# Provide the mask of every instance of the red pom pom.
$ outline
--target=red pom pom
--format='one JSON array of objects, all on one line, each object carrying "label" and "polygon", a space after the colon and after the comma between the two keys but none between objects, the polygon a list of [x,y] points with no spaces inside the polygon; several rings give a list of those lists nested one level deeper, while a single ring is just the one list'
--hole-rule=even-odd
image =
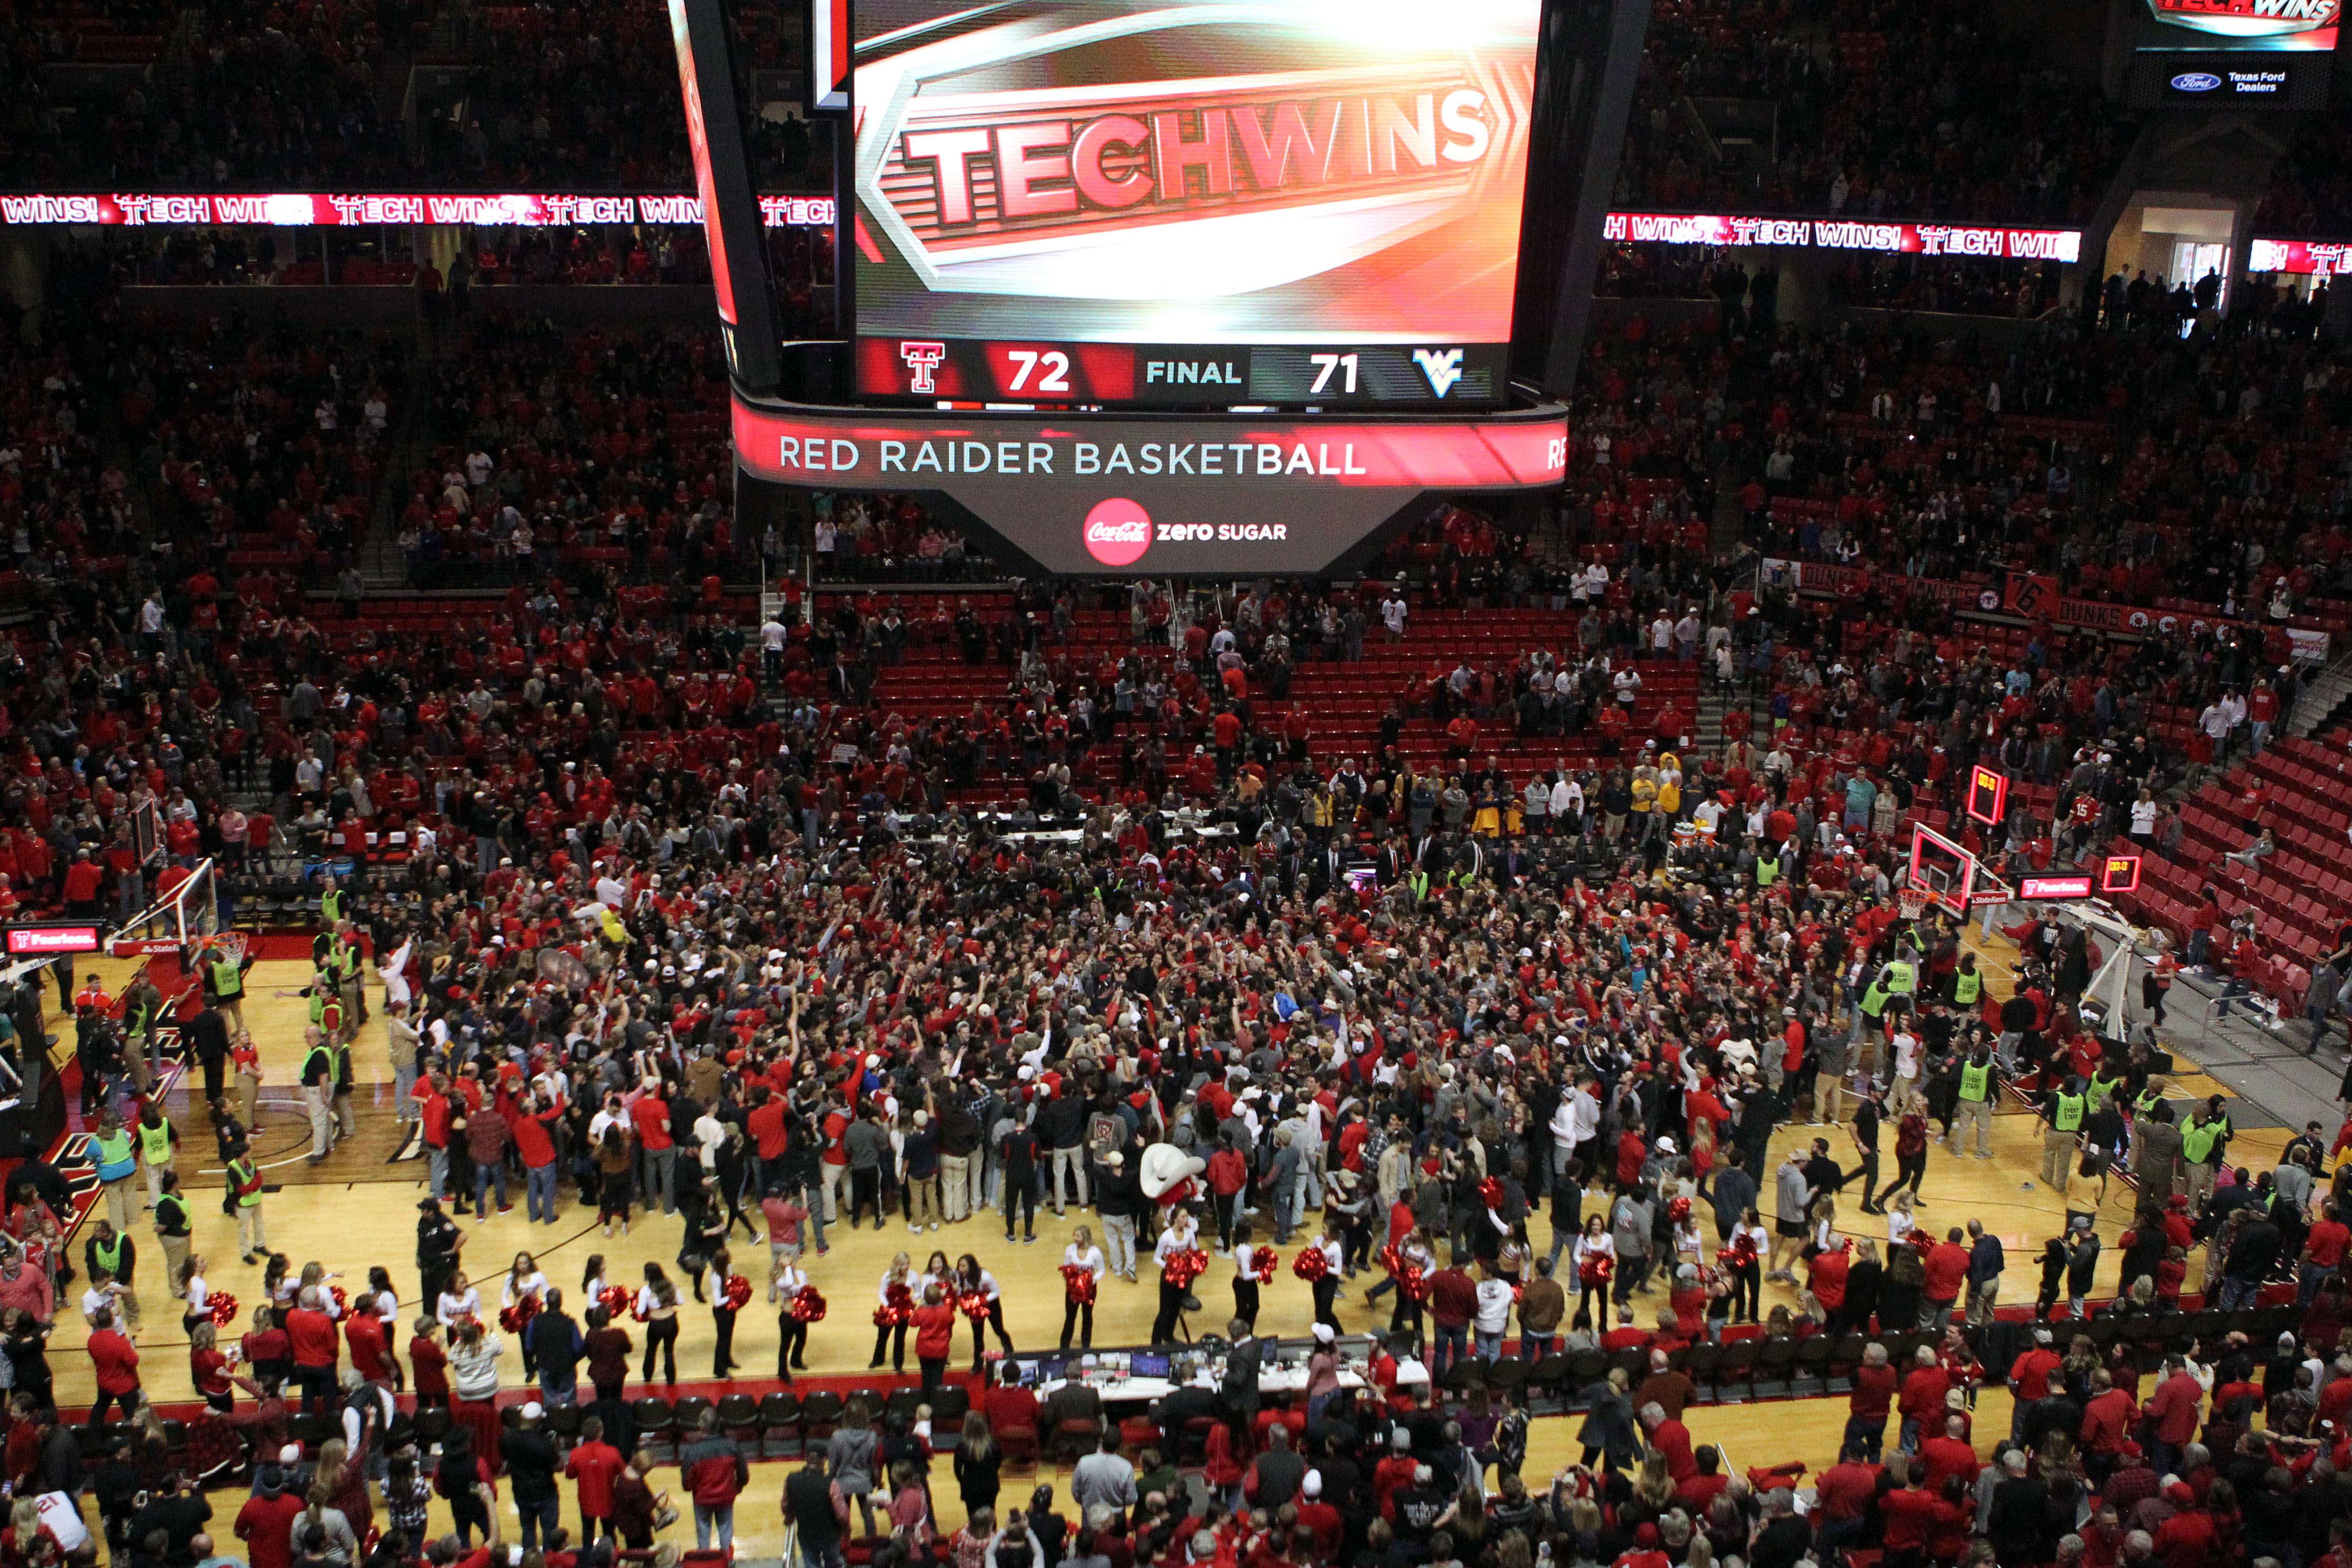
[{"label": "red pom pom", "polygon": [[524,1302],[505,1307],[500,1311],[498,1319],[500,1328],[509,1332],[520,1332],[528,1325],[533,1314],[528,1308],[528,1298]]},{"label": "red pom pom", "polygon": [[990,1314],[990,1300],[983,1293],[977,1291],[960,1293],[956,1300],[956,1306],[961,1312],[976,1323],[986,1321]]},{"label": "red pom pom", "polygon": [[1065,1280],[1066,1300],[1070,1303],[1084,1306],[1091,1306],[1097,1299],[1097,1279],[1093,1270],[1079,1265],[1066,1263],[1059,1268]]},{"label": "red pom pom", "polygon": [[239,1310],[237,1299],[232,1294],[214,1290],[207,1298],[206,1316],[217,1327],[226,1327],[234,1321]]},{"label": "red pom pom", "polygon": [[1192,1282],[1207,1270],[1208,1259],[1206,1253],[1198,1247],[1192,1247],[1171,1254],[1162,1267],[1162,1280],[1179,1289],[1189,1289]]},{"label": "red pom pom", "polygon": [[335,1305],[339,1316],[348,1311],[348,1298],[344,1288],[339,1285],[331,1285],[329,1289],[331,1298]]},{"label": "red pom pom", "polygon": [[822,1321],[826,1313],[827,1304],[821,1293],[813,1287],[804,1286],[793,1297],[790,1306],[791,1314],[796,1321],[807,1324],[813,1324]]},{"label": "red pom pom", "polygon": [[729,1310],[739,1310],[751,1297],[752,1288],[747,1278],[738,1273],[728,1276],[721,1293],[723,1303]]},{"label": "red pom pom", "polygon": [[1279,1257],[1273,1248],[1262,1247],[1255,1251],[1252,1269],[1253,1276],[1259,1285],[1263,1286],[1273,1282]]},{"label": "red pom pom", "polygon": [[1505,1196],[1504,1184],[1496,1177],[1489,1176],[1481,1181],[1478,1190],[1485,1205],[1491,1210],[1499,1210],[1503,1204]]},{"label": "red pom pom", "polygon": [[1293,1260],[1292,1270],[1297,1277],[1310,1283],[1320,1281],[1329,1271],[1329,1261],[1328,1256],[1320,1246],[1311,1245],[1300,1252]]},{"label": "red pom pom", "polygon": [[1686,1197],[1676,1197],[1671,1201],[1668,1206],[1668,1216],[1672,1222],[1678,1225],[1689,1218],[1693,1211],[1692,1201]]},{"label": "red pom pom", "polygon": [[625,1286],[612,1285],[605,1287],[596,1294],[596,1304],[604,1309],[610,1319],[616,1320],[630,1310],[632,1303],[632,1294]]}]

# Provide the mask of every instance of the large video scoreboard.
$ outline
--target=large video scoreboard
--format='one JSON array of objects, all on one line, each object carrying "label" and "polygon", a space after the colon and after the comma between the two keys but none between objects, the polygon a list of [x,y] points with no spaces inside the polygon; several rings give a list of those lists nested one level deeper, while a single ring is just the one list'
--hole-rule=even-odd
[{"label": "large video scoreboard", "polygon": [[855,9],[856,388],[862,396],[1000,399],[1145,405],[1496,406],[1505,399],[1540,0],[1463,0],[1444,5],[1298,0],[1030,0],[989,6],[935,0],[863,0]]},{"label": "large video scoreboard", "polygon": [[[811,110],[840,113],[838,341],[783,344],[764,366],[753,349],[761,252],[740,235],[758,208],[743,175],[742,84],[725,0],[669,0],[712,254],[735,383],[738,481],[785,492],[915,492],[945,515],[978,522],[1048,573],[1321,574],[1373,548],[1387,529],[1463,493],[1545,492],[1564,481],[1569,440],[1564,409],[1512,376],[1515,334],[1528,326],[1540,344],[1568,338],[1540,302],[1515,321],[1531,225],[1598,237],[1649,0],[811,0]],[[1551,257],[1528,273],[1559,300],[1590,296],[1590,261]],[[1549,184],[1529,200],[1531,149]]]}]

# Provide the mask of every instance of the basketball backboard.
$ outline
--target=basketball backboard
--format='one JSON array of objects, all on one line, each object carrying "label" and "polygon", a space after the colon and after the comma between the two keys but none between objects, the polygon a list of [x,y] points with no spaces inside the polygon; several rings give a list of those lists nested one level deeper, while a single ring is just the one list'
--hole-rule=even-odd
[{"label": "basketball backboard", "polygon": [[1915,824],[1907,879],[1909,885],[1923,891],[1934,902],[1959,918],[1966,918],[1979,874],[1979,860],[1966,847],[1922,824]]}]

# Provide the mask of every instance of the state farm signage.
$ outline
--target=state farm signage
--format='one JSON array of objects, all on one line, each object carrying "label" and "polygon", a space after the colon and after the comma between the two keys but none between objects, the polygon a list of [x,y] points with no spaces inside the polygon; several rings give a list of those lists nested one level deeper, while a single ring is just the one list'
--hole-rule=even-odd
[{"label": "state farm signage", "polygon": [[1720,247],[1764,247],[2074,262],[2081,257],[2081,230],[2021,229],[1994,226],[1929,223],[1904,223],[1838,218],[1792,218],[1729,215],[1611,213],[1604,223],[1604,238],[1616,242],[1699,245]]},{"label": "state farm signage", "polygon": [[1556,487],[1565,477],[1569,430],[1558,407],[1468,418],[1375,417],[1327,421],[1290,416],[1011,416],[957,413],[896,415],[872,410],[751,403],[738,395],[733,411],[737,462],[751,479],[815,490],[945,492],[1048,573],[1097,575],[1139,565],[1155,574],[1312,574],[1325,570],[1391,521],[1447,493]]}]

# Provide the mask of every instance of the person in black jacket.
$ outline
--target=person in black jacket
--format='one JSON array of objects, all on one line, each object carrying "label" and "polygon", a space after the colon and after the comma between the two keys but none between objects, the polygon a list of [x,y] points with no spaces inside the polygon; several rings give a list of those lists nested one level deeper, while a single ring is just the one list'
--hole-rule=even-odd
[{"label": "person in black jacket", "polygon": [[562,1289],[551,1286],[544,1291],[541,1309],[530,1324],[528,1331],[543,1398],[553,1404],[574,1403],[577,1393],[577,1364],[584,1353],[584,1340],[575,1321],[562,1310],[563,1297]]},{"label": "person in black jacket", "polygon": [[544,1408],[535,1400],[521,1406],[520,1425],[499,1437],[499,1454],[511,1479],[513,1500],[520,1520],[521,1537],[526,1552],[537,1550],[542,1531],[551,1545],[560,1522],[560,1496],[554,1476],[562,1462],[552,1440],[543,1429]]},{"label": "person in black jacket", "polygon": [[1088,1182],[1083,1144],[1087,1112],[1084,1101],[1072,1092],[1065,1092],[1049,1100],[1039,1110],[1034,1124],[1037,1142],[1052,1152],[1049,1198],[1056,1216],[1065,1215],[1064,1174],[1066,1171],[1072,1178],[1078,1204],[1083,1207],[1088,1204]]},{"label": "person in black jacket", "polygon": [[1019,1214],[1024,1224],[1024,1244],[1034,1244],[1040,1143],[1037,1134],[1027,1125],[1015,1125],[1000,1140],[999,1153],[1006,1240],[1013,1240],[1015,1215]]}]

